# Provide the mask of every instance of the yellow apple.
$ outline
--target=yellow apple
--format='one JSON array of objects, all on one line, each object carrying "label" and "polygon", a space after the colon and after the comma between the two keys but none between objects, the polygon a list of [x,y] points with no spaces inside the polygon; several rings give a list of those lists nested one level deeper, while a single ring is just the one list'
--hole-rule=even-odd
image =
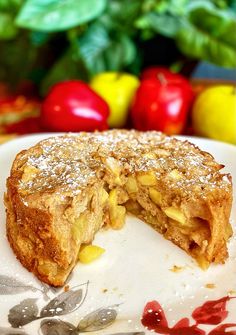
[{"label": "yellow apple", "polygon": [[193,111],[192,115],[193,127],[196,134],[231,143],[236,145],[236,87],[232,85],[219,85],[208,88],[201,93],[197,98],[193,106]]},{"label": "yellow apple", "polygon": [[135,76],[127,73],[111,72],[104,72],[94,76],[90,84],[90,85],[108,104],[110,108],[110,115],[108,119],[108,123],[110,127],[119,128],[125,126],[127,119],[129,109],[132,102],[133,97],[139,85],[139,79]]}]

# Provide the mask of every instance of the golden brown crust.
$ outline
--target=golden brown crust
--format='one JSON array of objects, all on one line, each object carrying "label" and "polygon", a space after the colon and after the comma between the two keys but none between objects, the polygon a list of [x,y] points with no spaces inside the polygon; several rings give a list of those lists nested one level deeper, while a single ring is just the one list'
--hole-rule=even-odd
[{"label": "golden brown crust", "polygon": [[[160,133],[116,130],[99,133],[83,133],[52,138],[42,141],[35,146],[18,154],[12,166],[11,173],[7,181],[7,192],[5,196],[5,203],[7,210],[7,235],[11,246],[21,263],[41,280],[55,286],[62,286],[75,264],[81,243],[89,243],[104,223],[113,225],[113,229],[120,227],[114,223],[113,217],[114,201],[118,207],[117,211],[122,214],[126,209],[138,216],[194,257],[203,268],[212,262],[224,262],[228,255],[226,242],[232,233],[229,219],[232,202],[232,176],[218,172],[223,166],[217,163],[209,153],[204,152],[189,142],[167,137]],[[137,190],[131,192],[128,186],[130,176],[134,177]],[[161,200],[153,199],[151,192],[161,193]],[[115,194],[110,191],[115,190]]]}]

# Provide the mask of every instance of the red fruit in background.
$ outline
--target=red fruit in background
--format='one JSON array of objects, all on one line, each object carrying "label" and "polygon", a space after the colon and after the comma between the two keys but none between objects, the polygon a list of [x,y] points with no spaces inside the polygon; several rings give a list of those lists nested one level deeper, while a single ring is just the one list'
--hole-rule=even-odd
[{"label": "red fruit in background", "polygon": [[166,78],[167,79],[175,78],[173,79],[177,80],[175,79],[182,76],[175,73],[174,73],[167,68],[163,67],[155,66],[152,67],[149,67],[143,70],[140,77],[141,77],[141,80],[144,79],[156,78],[158,75],[158,74],[162,73]]},{"label": "red fruit in background", "polygon": [[[2,95],[0,98],[0,133],[14,133],[23,134],[31,132],[39,132],[40,130],[37,124],[38,123],[38,119],[40,108],[40,101],[35,98],[30,98],[26,96],[22,95]],[[34,123],[34,127],[32,127],[32,123]]]},{"label": "red fruit in background", "polygon": [[108,128],[107,121],[109,114],[109,108],[106,102],[98,95],[84,82],[75,80],[57,83],[53,86],[46,97],[42,105],[41,114],[41,120],[42,124],[46,129],[56,131],[84,131],[103,130]]},{"label": "red fruit in background", "polygon": [[188,81],[183,75],[176,73],[172,72],[172,71],[165,67],[153,66],[154,67],[149,67],[143,70],[140,77],[141,77],[141,81],[143,79],[157,78],[159,74],[162,74],[167,80],[172,81],[170,80],[177,81]]},{"label": "red fruit in background", "polygon": [[5,133],[22,135],[27,134],[38,133],[43,131],[41,127],[40,126],[40,121],[38,116],[34,116],[36,117],[29,117],[18,122],[6,125],[4,129],[5,131]]},{"label": "red fruit in background", "polygon": [[186,125],[188,113],[192,102],[193,96],[191,86],[183,76],[171,72],[167,69],[157,68],[151,68],[144,71],[140,78],[142,78],[140,86],[136,93],[131,111],[132,122],[134,127],[139,130],[157,130],[162,131],[170,135],[175,134],[180,134]]},{"label": "red fruit in background", "polygon": [[154,78],[156,79],[165,81],[169,83],[179,85],[185,89],[186,93],[186,95],[188,91],[190,101],[192,102],[194,95],[193,89],[190,83],[187,78],[182,75],[178,73],[175,73],[164,67],[150,67],[146,69],[141,73],[141,79],[149,79]]}]

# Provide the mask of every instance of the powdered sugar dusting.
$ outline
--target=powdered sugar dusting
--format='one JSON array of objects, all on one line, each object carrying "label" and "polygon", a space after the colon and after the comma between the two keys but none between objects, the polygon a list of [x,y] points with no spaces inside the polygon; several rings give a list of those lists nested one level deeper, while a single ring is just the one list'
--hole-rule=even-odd
[{"label": "powdered sugar dusting", "polygon": [[[228,176],[217,172],[223,167],[216,162],[210,154],[201,151],[195,146],[187,141],[181,141],[171,137],[167,137],[160,133],[152,131],[148,132],[143,132],[119,130],[113,130],[109,131],[92,133],[80,133],[76,135],[69,135],[54,137],[44,140],[34,147],[28,150],[26,155],[27,161],[23,164],[24,168],[28,167],[26,178],[20,181],[20,188],[30,190],[30,192],[48,190],[66,191],[67,190],[75,194],[88,185],[96,181],[97,176],[106,173],[107,166],[105,162],[107,157],[112,157],[118,161],[124,173],[139,173],[145,171],[154,171],[160,183],[165,183],[166,187],[185,192],[186,194],[198,189],[203,193],[212,189],[230,187],[230,182]],[[172,171],[178,171],[179,179],[174,181]]]}]

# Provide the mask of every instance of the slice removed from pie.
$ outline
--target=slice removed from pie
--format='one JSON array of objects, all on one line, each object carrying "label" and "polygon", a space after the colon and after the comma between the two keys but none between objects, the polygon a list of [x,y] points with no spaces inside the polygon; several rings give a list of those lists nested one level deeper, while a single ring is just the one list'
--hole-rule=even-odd
[{"label": "slice removed from pie", "polygon": [[232,230],[229,220],[232,202],[232,183],[230,175],[219,173],[223,166],[217,163],[212,156],[187,141],[181,141],[158,132],[140,132],[133,130],[111,130],[106,132],[83,133],[53,137],[42,141],[30,148],[19,153],[14,160],[7,183],[7,191],[5,195],[5,201],[7,216],[7,236],[11,246],[20,262],[41,280],[53,286],[62,286],[76,264],[81,245],[91,243],[97,231],[104,227],[119,229],[124,225],[126,213],[130,212],[141,219],[193,257],[204,270],[212,263],[224,263],[228,256],[227,241],[232,234]]}]

